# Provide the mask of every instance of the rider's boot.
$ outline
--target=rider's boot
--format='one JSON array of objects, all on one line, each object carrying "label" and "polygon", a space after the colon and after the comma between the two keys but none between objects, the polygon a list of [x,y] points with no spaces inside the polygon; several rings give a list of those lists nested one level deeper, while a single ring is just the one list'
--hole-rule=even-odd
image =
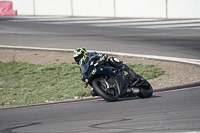
[{"label": "rider's boot", "polygon": [[135,80],[136,78],[136,73],[130,68],[125,64],[123,64],[121,68],[123,70],[127,72],[128,72],[129,76],[130,74],[129,81],[131,82]]},{"label": "rider's boot", "polygon": [[108,63],[112,66],[123,70],[124,71],[128,72],[129,76],[130,74],[129,80],[131,83],[134,79],[135,81],[136,75],[136,73],[125,64],[123,64],[123,61],[120,61],[116,58],[112,57],[108,59]]}]

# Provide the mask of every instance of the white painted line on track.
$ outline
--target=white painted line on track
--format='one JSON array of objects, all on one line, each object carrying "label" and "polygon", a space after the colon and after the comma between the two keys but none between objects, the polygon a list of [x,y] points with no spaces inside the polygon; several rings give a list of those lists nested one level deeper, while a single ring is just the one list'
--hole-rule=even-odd
[{"label": "white painted line on track", "polygon": [[[154,59],[164,60],[173,61],[187,63],[191,64],[195,64],[200,65],[200,60],[196,59],[194,59],[181,58],[173,57],[162,56],[154,55],[145,55],[139,54],[123,53],[117,52],[101,51],[92,50],[88,50],[86,51],[91,52],[96,51],[96,52],[109,54],[118,55],[128,56],[139,57]],[[42,50],[58,51],[73,51],[76,49],[70,49],[54,48],[49,48],[39,47],[35,47],[19,46],[14,46],[0,45],[0,48],[9,48],[24,49]]]},{"label": "white painted line on track", "polygon": [[147,26],[141,26],[143,27],[139,26],[136,28],[173,28],[184,27],[195,26],[199,26],[200,28],[200,23],[196,23],[198,24],[181,24],[167,25],[161,25]]},{"label": "white painted line on track", "polygon": [[[174,20],[166,21],[162,21],[162,19],[152,19],[152,20],[151,22],[147,22],[150,20],[147,20],[143,22],[138,22],[136,21],[132,23],[116,23],[112,24],[114,23],[110,24],[97,24],[99,25],[92,24],[95,26],[127,26],[142,25],[140,26],[145,25],[150,25],[154,24],[154,25],[158,24],[158,26],[160,26],[159,24],[169,24],[166,26],[170,26],[170,24],[173,24],[174,26],[179,25],[183,26],[186,25],[193,25],[191,26],[195,25],[199,26],[200,22],[200,20],[183,20],[185,21],[181,20]],[[196,21],[196,24],[189,24],[191,23],[195,23]]]},{"label": "white painted line on track", "polygon": [[185,131],[187,132],[184,131],[182,132],[171,132],[174,133],[200,133],[200,131]]},{"label": "white painted line on track", "polygon": [[[57,24],[80,24],[85,23],[83,24],[98,23],[110,23],[108,24],[104,24],[109,26],[112,25],[110,26],[116,25],[113,23],[119,23],[119,25],[122,24],[131,22],[144,21],[155,21],[158,19],[144,19],[146,20],[142,19],[118,19],[114,20],[116,19],[110,20],[111,19],[103,20],[105,19],[101,20],[102,19],[98,20],[91,20],[93,19],[89,20],[76,21],[60,22],[44,22],[42,23]],[[101,24],[96,25],[94,24],[91,25],[96,26],[101,26]]]},{"label": "white painted line on track", "polygon": [[[108,20],[106,19],[110,20],[107,18],[67,18],[57,17],[53,18],[49,17],[42,18],[44,17],[39,18],[41,17],[19,17],[14,20],[6,20],[8,21],[23,22],[37,22],[38,20],[38,22],[42,21],[40,22],[45,21],[87,21],[94,20],[92,21],[97,20],[102,20],[100,19],[105,20],[103,19]],[[23,20],[20,20],[21,19]]]},{"label": "white painted line on track", "polygon": [[123,55],[128,56],[141,57],[155,59],[165,60],[172,61],[182,62],[187,63],[200,65],[200,60],[196,59],[179,58],[175,57],[160,56],[156,55],[146,55],[138,54],[124,53],[115,52],[103,51],[98,51],[96,52],[103,53],[118,55]]}]

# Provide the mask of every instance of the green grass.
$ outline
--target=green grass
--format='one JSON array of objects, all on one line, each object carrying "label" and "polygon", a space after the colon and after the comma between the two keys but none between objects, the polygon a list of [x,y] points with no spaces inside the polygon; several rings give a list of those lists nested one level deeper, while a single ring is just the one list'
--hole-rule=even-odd
[{"label": "green grass", "polygon": [[130,64],[127,64],[130,68],[134,70],[135,72],[143,77],[147,80],[156,78],[161,75],[164,75],[165,71],[163,71],[159,68],[153,65],[146,65],[138,64],[134,65]]},{"label": "green grass", "polygon": [[[36,65],[32,64],[13,61],[13,62],[6,63],[0,62],[0,108],[5,107],[25,105],[35,104],[48,102],[61,101],[69,99],[74,99],[75,96],[82,97],[90,96],[90,87],[86,88],[84,83],[80,79],[80,75],[79,66],[74,63],[74,62],[70,64],[66,63],[46,65]],[[134,69],[137,73],[141,75],[145,78],[149,79],[158,77],[160,75],[164,74],[164,72],[154,66],[150,65],[133,65],[129,64],[130,67]]]}]

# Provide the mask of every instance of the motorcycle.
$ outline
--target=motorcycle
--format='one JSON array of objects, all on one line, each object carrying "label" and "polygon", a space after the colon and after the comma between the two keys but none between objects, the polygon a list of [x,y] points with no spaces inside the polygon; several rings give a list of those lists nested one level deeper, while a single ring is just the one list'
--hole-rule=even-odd
[{"label": "motorcycle", "polygon": [[138,74],[137,73],[136,80],[135,80],[131,82],[129,80],[129,74],[125,74],[123,70],[121,69],[115,68],[109,65],[107,61],[96,61],[92,59],[94,57],[86,57],[81,63],[81,70],[84,75],[85,75],[86,79],[86,88],[88,84],[93,88],[92,92],[90,92],[94,95],[96,95],[100,96],[107,101],[111,102],[116,101],[120,98],[131,97],[135,97],[137,96],[141,98],[149,98],[153,95],[153,90],[149,82]]}]

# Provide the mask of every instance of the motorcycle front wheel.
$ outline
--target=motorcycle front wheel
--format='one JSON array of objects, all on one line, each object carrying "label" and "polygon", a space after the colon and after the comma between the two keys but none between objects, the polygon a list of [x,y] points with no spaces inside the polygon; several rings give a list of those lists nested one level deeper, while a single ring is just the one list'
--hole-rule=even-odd
[{"label": "motorcycle front wheel", "polygon": [[95,92],[96,93],[100,96],[107,101],[112,102],[117,101],[119,98],[118,92],[113,88],[112,91],[114,92],[112,94],[105,91],[106,89],[106,88],[103,83],[102,83],[100,79],[95,79],[94,81],[93,79],[92,85]]}]

